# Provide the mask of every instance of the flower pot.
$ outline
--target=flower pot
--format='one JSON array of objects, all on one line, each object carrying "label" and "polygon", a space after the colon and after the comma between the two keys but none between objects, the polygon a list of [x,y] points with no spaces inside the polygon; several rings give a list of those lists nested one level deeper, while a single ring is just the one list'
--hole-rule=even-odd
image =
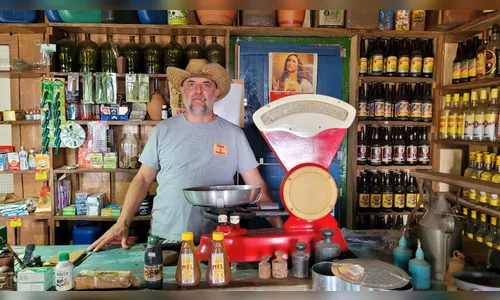
[{"label": "flower pot", "polygon": [[235,19],[238,11],[236,10],[196,10],[199,20],[202,25],[224,25],[229,26],[233,25]]},{"label": "flower pot", "polygon": [[279,27],[302,27],[303,25],[304,20],[305,16],[305,10],[278,10],[277,17],[278,15],[278,21]]}]

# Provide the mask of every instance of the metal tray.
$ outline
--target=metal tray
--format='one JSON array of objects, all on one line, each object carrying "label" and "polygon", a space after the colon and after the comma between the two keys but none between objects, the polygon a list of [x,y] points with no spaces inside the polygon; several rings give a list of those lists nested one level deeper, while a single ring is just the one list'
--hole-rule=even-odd
[{"label": "metal tray", "polygon": [[254,203],[260,200],[260,193],[261,187],[257,186],[243,185],[219,185],[217,186],[206,186],[183,189],[184,195],[187,201],[194,206],[211,207],[222,208],[235,207]]}]

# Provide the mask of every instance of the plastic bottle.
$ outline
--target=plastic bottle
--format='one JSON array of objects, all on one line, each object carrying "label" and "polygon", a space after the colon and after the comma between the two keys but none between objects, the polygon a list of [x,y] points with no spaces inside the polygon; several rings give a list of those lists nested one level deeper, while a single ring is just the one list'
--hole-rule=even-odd
[{"label": "plastic bottle", "polygon": [[231,280],[232,275],[230,266],[228,258],[226,252],[224,244],[224,233],[215,231],[212,235],[212,246],[211,253],[206,271],[206,280],[209,285],[214,286],[224,286],[228,284]]},{"label": "plastic bottle", "polygon": [[70,291],[73,287],[73,275],[74,277],[73,269],[74,267],[72,263],[69,259],[69,252],[63,252],[59,254],[59,261],[55,267],[55,275],[56,291]]},{"label": "plastic bottle", "polygon": [[409,271],[412,278],[412,282],[415,289],[429,289],[430,287],[431,267],[428,262],[424,258],[424,253],[421,247],[421,243],[418,239],[418,248],[416,252],[416,257],[409,261]]},{"label": "plastic bottle", "polygon": [[28,157],[28,153],[23,149],[25,148],[21,146],[21,149],[19,153],[20,169],[21,170],[29,170]]},{"label": "plastic bottle", "polygon": [[396,266],[406,271],[408,270],[408,266],[409,262],[412,257],[413,253],[410,249],[407,248],[407,242],[405,238],[404,233],[403,235],[399,241],[399,245],[393,250],[394,264]]},{"label": "plastic bottle", "polygon": [[201,278],[201,272],[200,268],[199,263],[195,254],[195,250],[193,240],[193,232],[183,232],[182,235],[182,240],[176,272],[175,277],[177,284],[182,287],[190,287],[198,285]]},{"label": "plastic bottle", "polygon": [[28,165],[30,170],[35,170],[36,168],[36,163],[35,154],[33,149],[31,149],[28,156]]},{"label": "plastic bottle", "polygon": [[161,116],[162,120],[164,120],[168,118],[168,114],[167,105],[162,105],[162,109]]},{"label": "plastic bottle", "polygon": [[155,235],[150,235],[148,238],[147,247],[145,251],[144,262],[144,284],[145,288],[152,289],[161,289],[163,281],[163,264],[162,251],[159,242],[159,237]]}]

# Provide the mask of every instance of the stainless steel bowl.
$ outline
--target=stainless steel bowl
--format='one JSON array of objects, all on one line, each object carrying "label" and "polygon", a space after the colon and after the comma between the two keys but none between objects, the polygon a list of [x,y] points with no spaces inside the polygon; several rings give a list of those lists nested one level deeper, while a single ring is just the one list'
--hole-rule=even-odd
[{"label": "stainless steel bowl", "polygon": [[186,200],[194,206],[224,208],[241,206],[257,202],[260,198],[260,192],[261,188],[259,186],[241,185],[220,185],[216,186],[207,186],[188,188],[183,190]]}]

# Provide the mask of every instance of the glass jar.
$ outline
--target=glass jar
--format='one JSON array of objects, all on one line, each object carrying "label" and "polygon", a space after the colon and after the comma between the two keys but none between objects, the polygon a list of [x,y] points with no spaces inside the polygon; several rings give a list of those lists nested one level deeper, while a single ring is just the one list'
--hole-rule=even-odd
[{"label": "glass jar", "polygon": [[76,43],[69,39],[68,33],[64,33],[64,38],[56,43],[56,70],[59,72],[74,72],[75,70],[76,47],[77,47]]},{"label": "glass jar", "polygon": [[125,169],[136,169],[140,167],[139,158],[141,150],[140,141],[135,133],[125,133],[123,137],[120,142],[119,163],[119,167]]},{"label": "glass jar", "polygon": [[176,36],[171,36],[171,38],[170,43],[165,46],[164,51],[164,56],[165,70],[169,67],[185,68],[184,67],[184,54],[182,46],[176,41]]},{"label": "glass jar", "polygon": [[150,36],[150,42],[145,46],[143,51],[144,53],[144,58],[145,72],[149,74],[155,74],[164,73],[163,57],[164,55],[162,46],[155,42],[155,36]]},{"label": "glass jar", "polygon": [[225,68],[226,65],[225,60],[225,50],[223,46],[217,43],[217,37],[213,36],[215,37],[212,37],[212,43],[205,47],[205,58],[211,63],[217,63],[219,64]]},{"label": "glass jar", "polygon": [[141,73],[141,69],[142,47],[138,44],[135,41],[135,36],[130,36],[129,44],[128,42],[123,48],[123,57],[124,55],[126,62],[127,60],[127,73]]},{"label": "glass jar", "polygon": [[90,34],[85,34],[85,39],[77,45],[77,51],[79,67],[79,72],[99,72],[99,46],[94,42],[90,38]]},{"label": "glass jar", "polygon": [[109,73],[117,73],[117,67],[116,58],[121,55],[121,47],[117,44],[113,42],[112,34],[107,34],[107,41],[100,45],[101,64],[101,68],[102,72]]},{"label": "glass jar", "polygon": [[197,38],[195,37],[191,37],[191,43],[187,45],[184,49],[185,66],[186,65],[187,66],[190,60],[193,59],[203,59],[204,57],[204,50],[202,46],[202,45],[197,43]]}]

